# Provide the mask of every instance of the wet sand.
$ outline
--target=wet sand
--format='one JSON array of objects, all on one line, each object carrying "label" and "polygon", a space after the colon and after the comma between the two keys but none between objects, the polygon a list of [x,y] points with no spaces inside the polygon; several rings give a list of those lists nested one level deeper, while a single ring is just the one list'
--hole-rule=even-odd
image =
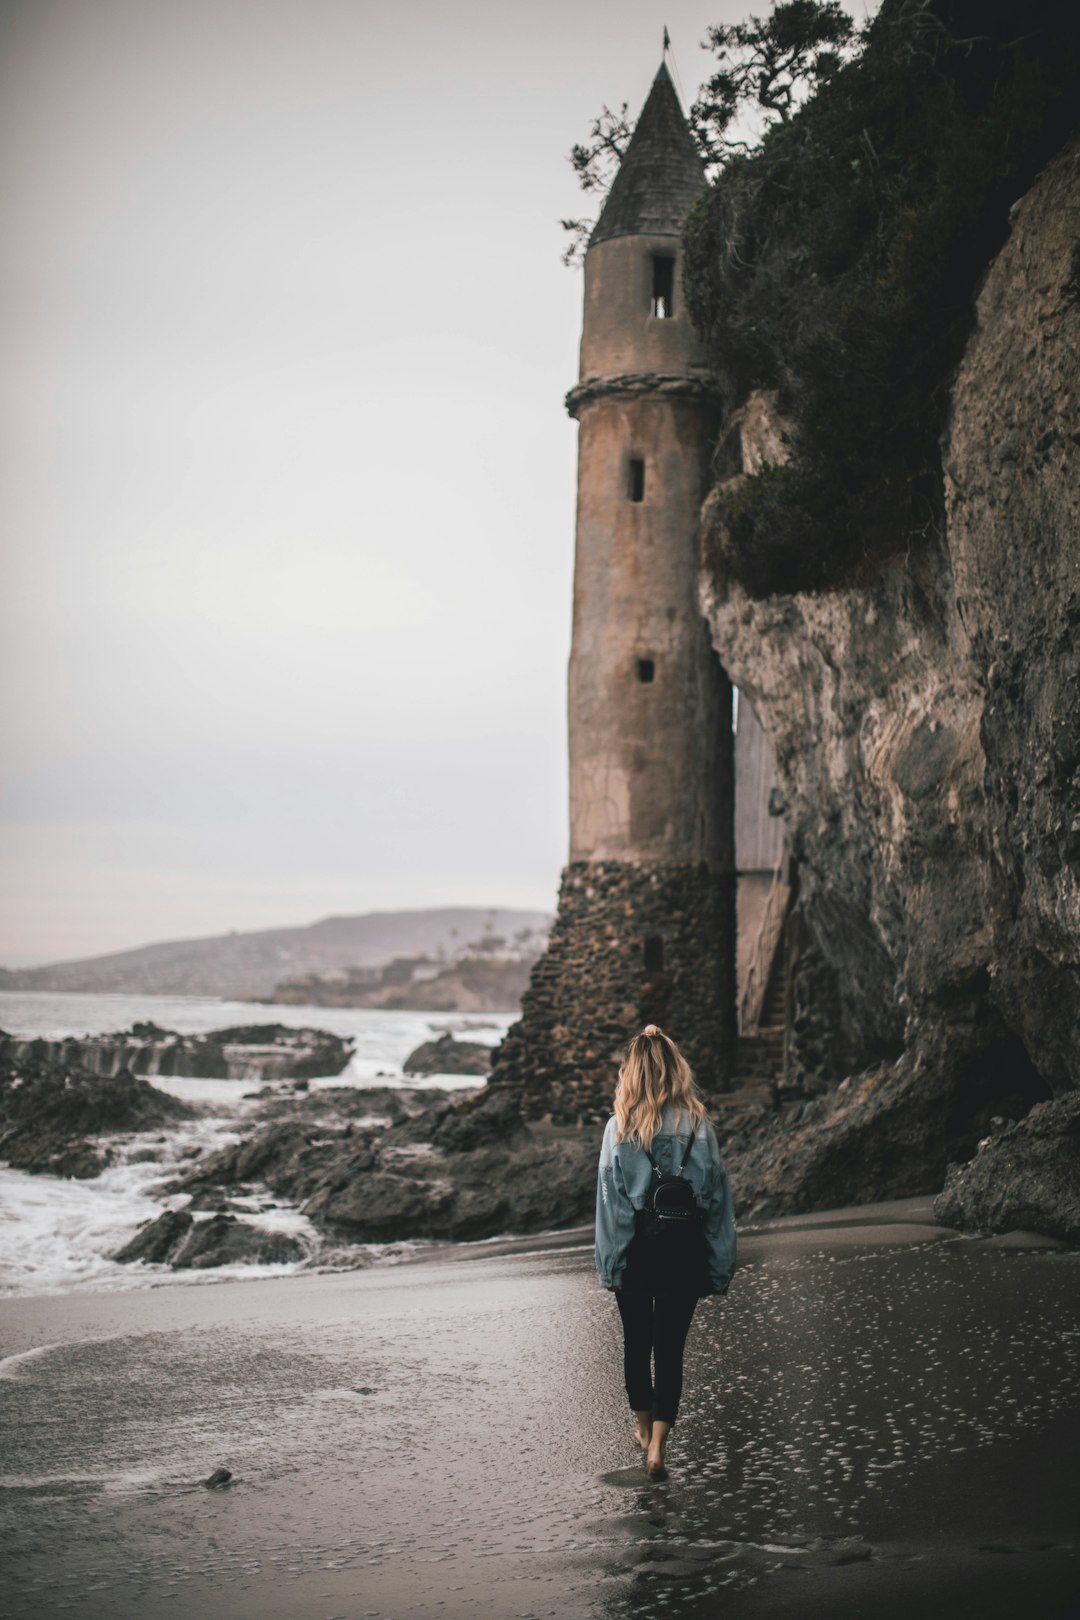
[{"label": "wet sand", "polygon": [[[413,1264],[328,1276],[4,1301],[0,1375],[0,1603],[11,1620],[68,1613],[99,1620],[156,1620],[157,1616],[293,1620],[554,1616],[644,1620],[654,1615],[836,1617],[974,1614],[1051,1620],[1074,1613],[1080,1570],[1076,1461],[1080,1430],[1080,1254],[971,1242],[932,1226],[926,1205],[906,1204],[784,1221],[742,1237],[740,1272],[728,1300],[703,1303],[691,1331],[683,1412],[672,1441],[668,1484],[647,1483],[628,1429],[614,1301],[594,1285],[590,1235],[471,1246]],[[233,1485],[211,1492],[195,1483],[221,1464],[234,1471]]]}]

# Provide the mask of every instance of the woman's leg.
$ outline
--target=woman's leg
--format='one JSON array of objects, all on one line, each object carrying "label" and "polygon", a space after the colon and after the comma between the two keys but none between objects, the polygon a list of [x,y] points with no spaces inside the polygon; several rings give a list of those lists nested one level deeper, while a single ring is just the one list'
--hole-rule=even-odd
[{"label": "woman's leg", "polygon": [[652,1432],[652,1417],[651,1410],[634,1409],[635,1423],[635,1438],[643,1450],[648,1451],[651,1442]]},{"label": "woman's leg", "polygon": [[614,1293],[623,1327],[624,1343],[624,1380],[629,1403],[637,1418],[639,1433],[644,1440],[648,1438],[647,1421],[651,1416],[653,1401],[652,1375],[653,1303],[649,1296],[629,1295],[620,1289]]},{"label": "woman's leg", "polygon": [[650,1474],[663,1469],[665,1447],[669,1430],[677,1418],[683,1383],[683,1351],[697,1301],[697,1296],[674,1295],[657,1298],[653,1329],[656,1371],[653,1410],[654,1419],[648,1457]]},{"label": "woman's leg", "polygon": [[657,1299],[654,1328],[654,1342],[656,1369],[655,1380],[654,1417],[670,1426],[676,1421],[682,1392],[684,1347],[698,1299],[693,1295],[672,1295]]}]

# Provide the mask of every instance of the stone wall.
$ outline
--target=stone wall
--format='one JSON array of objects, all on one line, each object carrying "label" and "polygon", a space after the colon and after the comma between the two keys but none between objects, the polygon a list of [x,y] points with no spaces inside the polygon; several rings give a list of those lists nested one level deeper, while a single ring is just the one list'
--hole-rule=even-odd
[{"label": "stone wall", "polygon": [[620,862],[574,862],[564,870],[556,921],[546,953],[534,969],[521,1016],[495,1053],[489,1089],[515,1092],[527,1117],[551,1116],[561,1122],[605,1120],[609,1113],[625,1042],[648,1022],[657,1022],[680,1044],[706,1094],[724,1089],[734,1042],[734,876],[717,875],[705,865],[632,865]]}]

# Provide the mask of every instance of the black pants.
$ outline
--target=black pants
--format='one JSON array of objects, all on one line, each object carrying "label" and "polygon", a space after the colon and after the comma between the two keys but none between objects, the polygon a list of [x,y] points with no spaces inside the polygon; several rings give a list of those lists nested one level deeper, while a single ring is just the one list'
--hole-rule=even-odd
[{"label": "black pants", "polygon": [[[635,1411],[651,1411],[654,1420],[674,1424],[677,1416],[683,1383],[683,1350],[697,1301],[697,1295],[648,1296],[632,1294],[619,1289],[615,1296],[622,1322],[624,1338],[624,1377],[630,1408]],[[655,1360],[655,1386],[652,1371],[653,1356]]]}]

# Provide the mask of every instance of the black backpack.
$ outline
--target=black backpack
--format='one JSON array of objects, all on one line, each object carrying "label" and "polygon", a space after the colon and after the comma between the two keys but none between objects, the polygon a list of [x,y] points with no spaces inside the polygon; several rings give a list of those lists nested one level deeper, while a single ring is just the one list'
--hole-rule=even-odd
[{"label": "black backpack", "polygon": [[677,1173],[663,1172],[649,1149],[644,1149],[654,1170],[645,1206],[635,1212],[635,1234],[629,1249],[623,1285],[626,1291],[651,1294],[674,1293],[704,1294],[710,1292],[702,1210],[698,1204],[691,1183],[683,1177],[697,1134],[693,1130]]}]

